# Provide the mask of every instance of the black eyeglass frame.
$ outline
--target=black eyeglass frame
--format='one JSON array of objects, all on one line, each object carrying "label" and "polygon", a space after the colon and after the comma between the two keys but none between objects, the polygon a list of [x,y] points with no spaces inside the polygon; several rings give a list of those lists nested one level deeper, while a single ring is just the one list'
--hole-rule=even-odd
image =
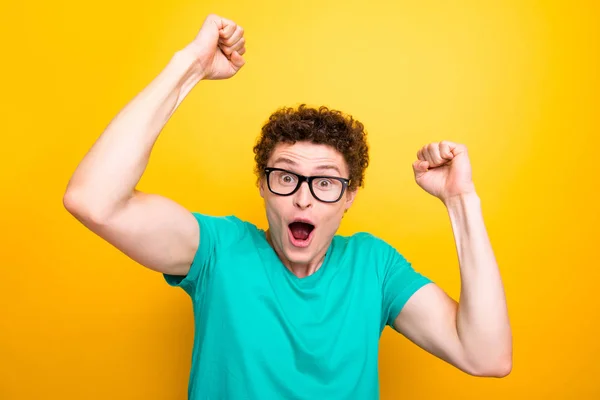
[{"label": "black eyeglass frame", "polygon": [[[345,178],[340,177],[320,175],[318,176],[305,176],[285,169],[266,167],[264,170],[268,188],[273,193],[280,196],[288,196],[292,195],[298,191],[303,182],[307,182],[310,192],[315,199],[324,203],[335,203],[340,200],[348,187],[350,183],[350,180]],[[338,198],[337,199],[328,201],[320,199],[314,192],[312,185],[312,181],[316,179],[324,179],[322,178],[336,180],[342,183],[342,189]],[[275,171],[281,171],[297,177],[298,181],[296,187],[288,194],[281,194],[272,190],[269,179],[270,173]]]}]

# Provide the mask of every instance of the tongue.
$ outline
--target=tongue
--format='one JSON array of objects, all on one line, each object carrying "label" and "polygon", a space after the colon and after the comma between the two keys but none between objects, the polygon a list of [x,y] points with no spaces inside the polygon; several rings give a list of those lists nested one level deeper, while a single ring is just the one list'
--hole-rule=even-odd
[{"label": "tongue", "polygon": [[296,240],[306,240],[308,237],[313,228],[310,224],[299,222],[295,222],[289,225],[292,234]]}]

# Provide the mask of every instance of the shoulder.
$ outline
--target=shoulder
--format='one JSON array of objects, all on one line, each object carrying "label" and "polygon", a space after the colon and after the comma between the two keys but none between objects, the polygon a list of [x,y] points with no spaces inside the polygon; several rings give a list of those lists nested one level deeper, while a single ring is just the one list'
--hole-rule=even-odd
[{"label": "shoulder", "polygon": [[211,215],[199,212],[192,212],[192,214],[200,225],[200,228],[207,230],[212,230],[216,231],[223,230],[234,230],[243,229],[244,221],[234,215]]},{"label": "shoulder", "polygon": [[384,276],[390,268],[394,268],[400,266],[410,266],[410,264],[403,254],[399,252],[395,246],[383,238],[368,232],[358,232],[348,236],[336,235],[334,239],[336,246],[345,259],[353,263],[373,271],[380,276]]},{"label": "shoulder", "polygon": [[374,253],[382,253],[394,252],[395,250],[393,246],[385,240],[380,237],[368,232],[361,231],[348,236],[340,235],[335,235],[334,239],[337,245],[351,251]]},{"label": "shoulder", "polygon": [[209,241],[212,244],[221,247],[226,247],[232,244],[237,243],[255,233],[258,229],[254,224],[248,221],[244,220],[233,214],[227,215],[211,215],[198,212],[191,212],[199,224],[201,240]]}]

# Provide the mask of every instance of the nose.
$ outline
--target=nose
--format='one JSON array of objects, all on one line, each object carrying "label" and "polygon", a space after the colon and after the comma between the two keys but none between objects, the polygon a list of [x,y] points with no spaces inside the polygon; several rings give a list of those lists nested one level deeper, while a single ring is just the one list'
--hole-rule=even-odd
[{"label": "nose", "polygon": [[300,187],[293,196],[294,205],[301,209],[305,209],[312,206],[313,198],[312,194],[310,193],[310,189],[306,181],[300,185]]}]

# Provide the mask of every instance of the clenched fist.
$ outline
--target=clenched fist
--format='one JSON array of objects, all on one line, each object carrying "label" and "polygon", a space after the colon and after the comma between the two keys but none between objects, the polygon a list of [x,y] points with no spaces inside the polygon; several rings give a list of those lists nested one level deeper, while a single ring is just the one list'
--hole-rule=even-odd
[{"label": "clenched fist", "polygon": [[417,159],[413,164],[413,170],[417,184],[427,192],[442,200],[445,204],[452,197],[474,193],[475,191],[472,179],[471,167],[467,152],[466,146],[447,141],[441,141],[441,142],[431,143],[421,148],[417,153]]},{"label": "clenched fist", "polygon": [[199,32],[196,37],[185,49],[195,55],[195,57],[199,65],[203,78],[213,80],[229,78],[236,74],[245,63],[243,56],[246,51],[244,33],[243,29],[234,22],[218,16],[211,14],[205,20]]}]

